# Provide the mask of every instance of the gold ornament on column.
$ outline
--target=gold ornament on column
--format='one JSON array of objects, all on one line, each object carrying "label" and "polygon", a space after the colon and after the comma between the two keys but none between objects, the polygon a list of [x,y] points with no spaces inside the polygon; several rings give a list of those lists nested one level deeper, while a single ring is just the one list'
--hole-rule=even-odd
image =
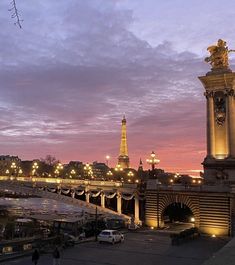
[{"label": "gold ornament on column", "polygon": [[229,69],[228,54],[231,52],[235,52],[235,50],[230,50],[228,49],[226,41],[219,39],[216,45],[209,46],[207,49],[209,51],[210,55],[210,56],[205,58],[205,61],[211,64],[212,68],[211,69],[212,71],[217,70],[228,70],[232,71]]}]

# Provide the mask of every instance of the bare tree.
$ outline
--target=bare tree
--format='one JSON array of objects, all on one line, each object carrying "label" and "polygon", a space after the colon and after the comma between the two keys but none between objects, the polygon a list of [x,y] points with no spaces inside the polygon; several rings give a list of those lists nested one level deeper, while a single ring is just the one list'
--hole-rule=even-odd
[{"label": "bare tree", "polygon": [[11,4],[11,6],[9,10],[10,13],[11,11],[11,18],[15,19],[16,21],[13,23],[20,28],[22,28],[22,27],[21,23],[23,22],[22,18],[21,20],[20,17],[16,4],[16,0],[12,0],[10,4]]},{"label": "bare tree", "polygon": [[41,158],[40,161],[43,162],[48,165],[53,166],[58,163],[59,163],[59,160],[55,157],[51,155],[47,155],[45,158]]}]

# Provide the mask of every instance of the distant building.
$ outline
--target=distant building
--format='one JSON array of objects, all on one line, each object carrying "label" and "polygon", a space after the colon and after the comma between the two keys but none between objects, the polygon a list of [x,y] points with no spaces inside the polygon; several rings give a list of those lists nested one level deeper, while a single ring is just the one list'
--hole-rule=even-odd
[{"label": "distant building", "polygon": [[66,176],[67,177],[69,176],[71,178],[81,178],[84,174],[84,164],[80,161],[71,161],[66,165],[64,165],[64,168]]},{"label": "distant building", "polygon": [[93,162],[92,166],[93,176],[96,178],[105,178],[107,173],[109,169],[107,165],[105,163],[101,163],[96,161],[94,162]]},{"label": "distant building", "polygon": [[21,163],[21,161],[19,157],[18,156],[2,155],[0,157],[0,174],[3,175],[11,175],[16,169],[11,168],[12,163],[14,163],[15,167],[19,167]]},{"label": "distant building", "polygon": [[21,161],[19,157],[17,156],[4,155],[0,155],[0,161],[13,162],[20,162]]}]

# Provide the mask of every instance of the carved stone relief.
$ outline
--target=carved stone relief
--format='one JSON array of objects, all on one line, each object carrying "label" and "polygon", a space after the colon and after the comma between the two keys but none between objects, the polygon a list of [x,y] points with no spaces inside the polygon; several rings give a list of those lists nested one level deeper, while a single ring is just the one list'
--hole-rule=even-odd
[{"label": "carved stone relief", "polygon": [[216,91],[214,95],[214,105],[215,119],[216,123],[220,126],[223,126],[225,122],[226,118],[226,96],[223,92],[219,91]]}]

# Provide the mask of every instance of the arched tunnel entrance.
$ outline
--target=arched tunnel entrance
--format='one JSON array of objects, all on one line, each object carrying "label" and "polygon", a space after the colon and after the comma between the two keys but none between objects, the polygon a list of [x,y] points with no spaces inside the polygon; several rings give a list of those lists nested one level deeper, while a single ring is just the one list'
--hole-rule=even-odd
[{"label": "arched tunnel entrance", "polygon": [[182,203],[178,202],[176,203],[172,203],[167,206],[164,210],[162,215],[162,219],[164,223],[164,225],[171,224],[171,225],[177,223],[183,223],[194,224],[195,219],[193,213],[189,207]]}]

